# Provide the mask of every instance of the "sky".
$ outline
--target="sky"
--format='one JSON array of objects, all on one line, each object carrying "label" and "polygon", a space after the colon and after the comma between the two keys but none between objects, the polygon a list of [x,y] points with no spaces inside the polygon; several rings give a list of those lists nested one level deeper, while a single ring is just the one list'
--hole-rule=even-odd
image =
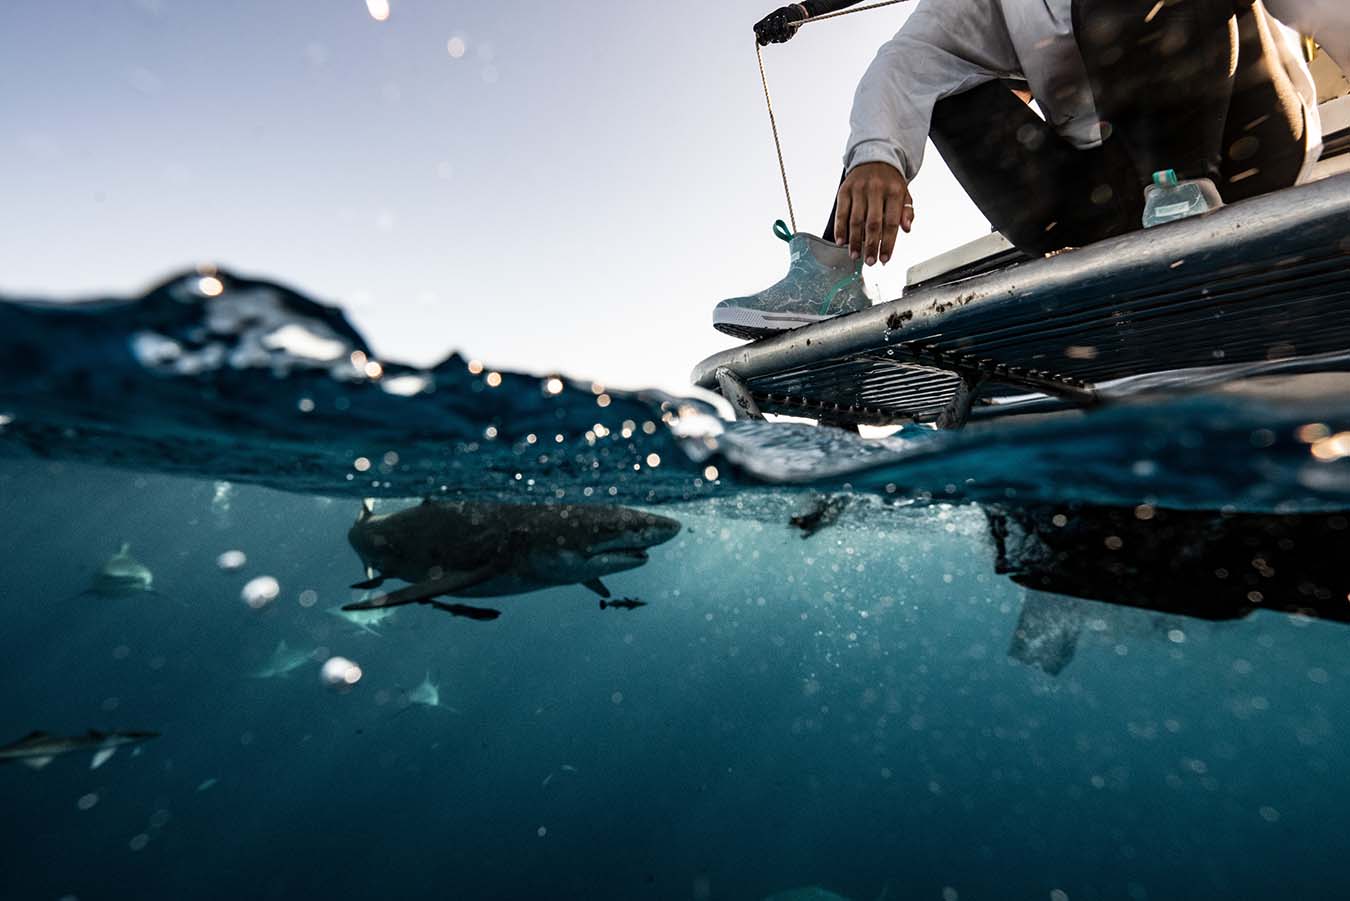
[{"label": "sky", "polygon": [[[761,291],[787,272],[787,253],[770,228],[786,211],[753,45],[752,24],[775,7],[774,0],[673,3],[668,0],[389,0],[389,16],[379,22],[364,0],[66,0],[9,5],[0,39],[0,198],[0,295],[59,298],[133,294],[203,262],[278,281],[344,308],[381,357],[430,366],[455,349],[500,368],[563,373],[616,386],[684,390],[694,362],[735,342],[710,328],[711,309],[720,299]],[[791,43],[764,51],[801,230],[816,233],[825,224],[839,176],[853,91],[868,63],[909,14],[902,5],[808,26]],[[885,271],[870,276],[886,297],[897,296],[907,266],[987,232],[988,226],[931,149],[913,189],[917,221]]]}]

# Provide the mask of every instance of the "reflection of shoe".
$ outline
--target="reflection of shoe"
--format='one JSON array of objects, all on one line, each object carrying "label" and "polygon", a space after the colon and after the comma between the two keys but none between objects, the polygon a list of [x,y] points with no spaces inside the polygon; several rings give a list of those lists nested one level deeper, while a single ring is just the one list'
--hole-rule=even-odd
[{"label": "reflection of shoe", "polygon": [[1179,181],[1174,170],[1164,170],[1154,174],[1153,183],[1145,188],[1145,208],[1143,216],[1143,226],[1147,228],[1203,214],[1221,208],[1224,204],[1213,181],[1209,177]]},{"label": "reflection of shoe", "polygon": [[836,316],[866,309],[871,303],[865,293],[861,274],[862,263],[851,260],[849,250],[804,233],[792,234],[783,222],[775,222],[774,233],[790,245],[791,260],[789,272],[781,281],[756,295],[726,300],[716,306],[713,317],[714,328],[738,338],[752,339],[818,322]]}]

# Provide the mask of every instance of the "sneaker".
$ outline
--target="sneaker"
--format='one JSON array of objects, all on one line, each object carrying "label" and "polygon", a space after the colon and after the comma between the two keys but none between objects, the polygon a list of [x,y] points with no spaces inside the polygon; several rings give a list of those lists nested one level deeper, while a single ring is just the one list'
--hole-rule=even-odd
[{"label": "sneaker", "polygon": [[755,295],[721,301],[714,310],[713,322],[715,329],[734,337],[751,340],[868,308],[872,304],[865,292],[862,277],[862,263],[851,259],[849,250],[805,233],[793,234],[781,220],[774,224],[774,234],[789,244],[791,257],[790,269],[786,277],[771,287]]},{"label": "sneaker", "polygon": [[1175,171],[1170,169],[1154,173],[1153,183],[1145,188],[1145,208],[1143,216],[1143,227],[1147,228],[1207,213],[1220,208],[1224,205],[1221,197],[1213,181],[1208,178],[1191,179],[1178,181]]}]

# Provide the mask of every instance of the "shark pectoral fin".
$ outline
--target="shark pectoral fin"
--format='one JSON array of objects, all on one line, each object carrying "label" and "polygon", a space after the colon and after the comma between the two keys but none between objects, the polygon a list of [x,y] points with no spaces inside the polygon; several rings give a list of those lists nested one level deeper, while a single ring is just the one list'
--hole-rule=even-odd
[{"label": "shark pectoral fin", "polygon": [[599,577],[587,580],[581,583],[585,587],[596,593],[602,598],[611,598],[611,591],[604,585]]},{"label": "shark pectoral fin", "polygon": [[90,769],[95,770],[99,768],[111,758],[116,752],[116,747],[110,747],[101,749],[95,752],[91,762]]},{"label": "shark pectoral fin", "polygon": [[423,602],[434,608],[458,617],[467,618],[477,621],[489,621],[497,619],[501,615],[500,611],[489,608],[481,608],[460,604],[448,604],[432,600]]},{"label": "shark pectoral fin", "polygon": [[386,578],[382,576],[374,576],[363,581],[355,583],[349,587],[355,590],[372,590],[381,586]]},{"label": "shark pectoral fin", "polygon": [[24,765],[35,770],[40,770],[44,768],[54,760],[54,756],[43,756],[39,757],[34,757],[22,758],[20,762]]},{"label": "shark pectoral fin", "polygon": [[484,568],[473,572],[455,574],[414,584],[385,595],[381,595],[362,601],[342,606],[343,611],[375,610],[420,603],[425,603],[437,597],[459,591],[485,581],[491,577],[493,571],[489,568]]}]

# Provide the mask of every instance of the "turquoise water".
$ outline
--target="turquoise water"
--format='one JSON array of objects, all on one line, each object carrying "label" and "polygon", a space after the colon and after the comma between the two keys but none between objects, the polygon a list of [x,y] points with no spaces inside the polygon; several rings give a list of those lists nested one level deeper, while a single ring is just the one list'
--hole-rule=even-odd
[{"label": "turquoise water", "polygon": [[[224,278],[218,298],[191,275],[142,300],[59,310],[0,303],[0,351],[19,365],[0,395],[0,506],[8,547],[0,573],[1,745],[35,731],[78,737],[91,728],[158,732],[93,769],[88,748],[58,755],[45,767],[0,766],[4,898],[760,898],[813,885],[847,898],[1332,898],[1350,889],[1342,864],[1347,755],[1350,459],[1337,442],[1350,420],[1342,393],[1277,404],[1230,394],[1159,399],[1071,420],[1015,424],[955,437],[908,431],[883,444],[800,427],[720,424],[706,403],[493,370],[455,357],[429,373],[370,363],[369,350],[338,313],[270,286]],[[501,612],[481,623],[416,604],[364,629],[332,611],[364,596],[365,565],[347,539],[369,496],[378,516],[434,500],[494,504],[474,534],[505,534],[497,570],[572,573],[552,527],[514,529],[520,504],[562,512],[585,533],[588,509],[623,505],[679,521],[680,532],[601,578],[612,599],[642,600],[639,609],[602,608],[596,592],[576,583],[464,602]],[[98,573],[123,545],[144,570],[118,583]],[[323,345],[275,335],[297,324]]]}]

